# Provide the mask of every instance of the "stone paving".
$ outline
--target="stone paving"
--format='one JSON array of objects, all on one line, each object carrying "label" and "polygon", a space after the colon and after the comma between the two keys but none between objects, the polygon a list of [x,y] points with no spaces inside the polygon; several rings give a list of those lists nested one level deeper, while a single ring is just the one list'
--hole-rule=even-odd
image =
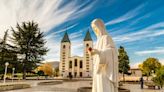
[{"label": "stone paving", "polygon": [[[91,84],[91,81],[75,81],[63,82],[62,84],[52,85],[37,85],[38,82],[49,81],[53,81],[51,80],[44,80],[40,81],[27,81],[25,82],[32,85],[32,87],[30,88],[17,90],[5,91],[6,92],[77,92],[77,88],[82,87],[89,87],[91,86],[90,82]],[[144,89],[140,89],[140,85],[136,84],[124,84],[124,86],[122,87],[129,89],[130,89],[131,92],[164,92],[164,89],[160,90],[155,90],[151,89],[153,90],[148,89],[145,87]]]},{"label": "stone paving", "polygon": [[155,89],[149,89],[145,86],[144,85],[144,89],[141,89],[139,84],[124,84],[124,86],[123,87],[127,89],[130,89],[130,92],[164,92],[164,89],[159,90],[157,89],[153,90]]},{"label": "stone paving", "polygon": [[39,85],[33,86],[30,88],[17,90],[7,91],[4,92],[77,92],[77,89],[80,87],[92,86],[90,85],[91,81],[76,81],[74,82],[65,82],[61,84],[53,85]]}]

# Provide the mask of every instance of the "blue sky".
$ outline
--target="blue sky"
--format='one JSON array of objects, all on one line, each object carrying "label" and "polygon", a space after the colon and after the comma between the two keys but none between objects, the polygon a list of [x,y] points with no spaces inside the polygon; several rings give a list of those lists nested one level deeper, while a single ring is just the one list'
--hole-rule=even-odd
[{"label": "blue sky", "polygon": [[109,34],[113,37],[113,38],[118,48],[120,45],[124,46],[130,58],[130,65],[135,66],[143,61],[149,57],[153,57],[158,58],[163,64],[164,62],[164,9],[163,0],[9,0],[11,1],[4,0],[0,0],[0,12],[1,10],[0,19],[0,39],[3,35],[5,30],[13,26],[18,22],[19,23],[23,21],[28,21],[32,20],[36,21],[41,29],[45,34],[45,38],[47,41],[46,45],[50,50],[45,57],[46,60],[52,60],[59,61],[60,42],[66,30],[68,33],[71,40],[72,46],[72,55],[77,55],[82,56],[83,52],[83,41],[86,31],[89,29],[94,40],[95,43],[96,38],[91,29],[90,24],[92,20],[96,18],[100,18],[104,21]]}]

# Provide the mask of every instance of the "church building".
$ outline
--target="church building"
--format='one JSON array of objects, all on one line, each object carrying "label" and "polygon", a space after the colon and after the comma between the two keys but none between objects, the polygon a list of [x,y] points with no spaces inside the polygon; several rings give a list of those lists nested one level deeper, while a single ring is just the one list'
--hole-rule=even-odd
[{"label": "church building", "polygon": [[83,77],[92,77],[92,60],[91,56],[87,51],[89,47],[93,48],[93,42],[89,31],[88,30],[83,41],[83,47],[84,45],[83,52],[83,57],[77,56],[71,56],[71,42],[67,33],[67,32],[65,33],[63,38],[61,42],[60,51],[60,61],[59,70],[60,76],[65,78],[71,76],[75,78],[81,77],[85,78]]}]

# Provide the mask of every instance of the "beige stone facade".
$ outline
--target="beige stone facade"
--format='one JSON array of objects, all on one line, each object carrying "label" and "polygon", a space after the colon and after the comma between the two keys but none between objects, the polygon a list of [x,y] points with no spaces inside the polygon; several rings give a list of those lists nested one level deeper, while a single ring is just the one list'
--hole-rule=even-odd
[{"label": "beige stone facade", "polygon": [[131,68],[130,70],[131,76],[140,77],[142,76],[142,71],[138,68]]},{"label": "beige stone facade", "polygon": [[91,56],[87,53],[88,48],[93,46],[93,42],[90,36],[90,35],[89,31],[88,31],[84,39],[83,44],[84,47],[83,54],[84,52],[83,57],[77,56],[71,56],[71,43],[69,39],[68,35],[66,32],[61,42],[60,51],[60,63],[59,68],[60,76],[65,78],[70,76],[78,78],[79,77],[92,77],[92,60]]}]

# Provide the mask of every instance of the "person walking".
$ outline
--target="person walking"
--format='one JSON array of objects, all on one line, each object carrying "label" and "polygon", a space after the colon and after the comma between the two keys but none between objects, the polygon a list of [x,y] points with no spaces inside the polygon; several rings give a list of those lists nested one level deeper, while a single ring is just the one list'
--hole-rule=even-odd
[{"label": "person walking", "polygon": [[140,79],[141,90],[142,89],[143,89],[144,82],[143,75]]}]

